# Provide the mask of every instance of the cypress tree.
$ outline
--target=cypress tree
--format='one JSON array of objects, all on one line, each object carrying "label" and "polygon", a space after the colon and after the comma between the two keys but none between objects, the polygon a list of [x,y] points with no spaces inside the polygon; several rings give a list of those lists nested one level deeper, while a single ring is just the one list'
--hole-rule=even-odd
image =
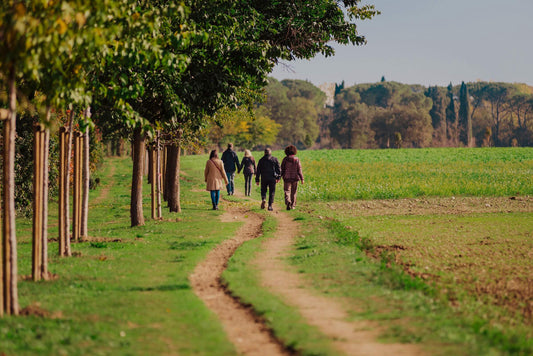
[{"label": "cypress tree", "polygon": [[448,95],[449,101],[448,105],[446,109],[446,118],[448,130],[448,139],[455,143],[456,139],[457,139],[455,129],[457,126],[457,115],[455,107],[455,103],[452,83],[450,83],[447,88],[448,90]]},{"label": "cypress tree", "polygon": [[472,126],[470,114],[470,107],[468,89],[463,80],[460,88],[459,97],[459,113],[458,117],[459,135],[459,140],[466,146],[470,146],[471,141],[472,137]]},{"label": "cypress tree", "polygon": [[432,121],[432,125],[434,130],[433,135],[433,145],[441,145],[446,143],[447,136],[446,113],[446,97],[444,93],[436,86],[432,87],[429,87],[425,93],[425,95],[431,99],[433,103],[431,110],[429,111]]},{"label": "cypress tree", "polygon": [[344,89],[345,85],[344,79],[341,84],[335,84],[335,94],[334,94],[335,96],[340,93],[340,91]]}]

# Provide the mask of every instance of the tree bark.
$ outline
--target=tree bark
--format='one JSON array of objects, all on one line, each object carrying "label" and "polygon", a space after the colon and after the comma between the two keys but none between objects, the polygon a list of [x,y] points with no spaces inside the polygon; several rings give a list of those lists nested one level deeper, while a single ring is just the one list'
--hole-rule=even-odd
[{"label": "tree bark", "polygon": [[165,196],[166,192],[166,182],[167,178],[166,174],[167,170],[167,145],[163,143],[161,150],[161,160],[160,164],[161,168],[160,172],[161,174],[161,180],[160,185],[161,189],[161,193],[164,201],[168,201],[167,200]]},{"label": "tree bark", "polygon": [[43,213],[42,209],[43,207],[44,196],[42,192],[44,176],[43,158],[44,152],[44,133],[42,125],[37,123],[34,127],[34,140],[33,151],[34,155],[33,160],[33,213],[32,246],[32,278],[34,281],[38,281],[42,279],[42,259],[43,255],[42,251]]},{"label": "tree bark", "polygon": [[73,209],[72,230],[72,237],[74,241],[79,242],[80,238],[80,218],[81,210],[80,212],[81,202],[81,176],[81,133],[77,131],[73,135],[74,147],[73,154],[74,152],[73,173],[73,204],[72,211]]},{"label": "tree bark", "polygon": [[178,154],[179,148],[176,143],[172,143],[172,144],[168,146],[167,154],[167,171],[166,188],[165,192],[167,197],[167,201],[170,212],[179,212],[178,193],[176,182],[176,177],[179,176],[178,160],[179,152]]},{"label": "tree bark", "polygon": [[59,164],[59,181],[58,214],[58,228],[59,256],[66,256],[66,243],[68,231],[65,227],[65,206],[66,204],[64,190],[65,192],[66,164],[65,160],[66,156],[67,134],[68,136],[67,128],[64,126],[59,129],[59,143],[60,147]]},{"label": "tree bark", "polygon": [[170,212],[181,212],[180,195],[180,158],[181,148],[179,142],[173,144],[169,146],[168,156],[167,159],[169,163],[167,166],[167,173],[168,181],[167,179],[168,195],[168,204]]},{"label": "tree bark", "polygon": [[148,157],[147,161],[148,165],[147,170],[147,183],[149,184],[153,184],[153,174],[155,173],[154,169],[155,159],[154,159],[156,147],[155,149],[152,145],[148,149]]},{"label": "tree bark", "polygon": [[67,116],[68,120],[68,126],[61,128],[61,141],[60,170],[60,184],[59,225],[59,256],[71,256],[70,231],[69,210],[70,164],[72,152],[72,136],[73,116],[74,114],[72,108]]},{"label": "tree bark", "polygon": [[49,126],[51,114],[51,108],[47,107],[44,131],[44,144],[43,165],[44,169],[43,176],[43,182],[42,192],[43,196],[42,221],[42,257],[41,274],[45,280],[49,280],[48,265],[48,212],[49,178],[49,159],[50,133]]},{"label": "tree bark", "polygon": [[176,145],[173,143],[166,145],[166,154],[165,171],[164,188],[164,192],[163,196],[169,207],[170,207],[170,202],[173,189],[172,188],[172,183],[174,180],[174,175],[177,168],[176,166],[177,162],[177,156]]},{"label": "tree bark", "polygon": [[81,219],[80,234],[82,239],[88,238],[88,223],[89,201],[89,194],[90,172],[90,146],[89,142],[90,138],[89,132],[89,128],[87,125],[85,132],[82,137],[82,143],[83,147],[82,152],[82,177],[83,182],[82,185],[82,200]]},{"label": "tree bark", "polygon": [[149,173],[149,182],[151,185],[151,197],[152,219],[162,219],[161,204],[161,166],[160,143],[160,134],[158,130],[156,133],[155,139],[149,150],[149,162],[150,166]]},{"label": "tree bark", "polygon": [[177,148],[177,156],[176,171],[174,183],[174,189],[175,193],[174,194],[175,200],[176,212],[181,212],[181,192],[180,187],[181,189],[180,180],[181,156],[181,143],[182,142],[178,141]]},{"label": "tree bark", "polygon": [[16,89],[15,72],[13,68],[10,74],[9,79],[9,115],[7,119],[4,123],[4,147],[3,198],[3,208],[2,212],[3,218],[2,230],[3,234],[2,239],[3,244],[2,275],[3,288],[2,309],[7,314],[17,315],[19,311],[17,283],[17,253],[15,223],[15,207],[14,192],[15,184],[14,180],[15,176],[15,144],[16,122]]},{"label": "tree bark", "polygon": [[160,220],[162,218],[161,199],[162,176],[161,167],[161,154],[160,137],[160,133],[161,132],[157,131],[156,140],[156,166],[155,164],[156,172],[156,194],[157,216]]},{"label": "tree bark", "polygon": [[153,166],[157,163],[155,157],[157,148],[153,146],[149,148],[149,158],[150,156],[149,162],[150,166],[148,178],[148,182],[151,186],[151,219],[158,219],[157,212],[157,204],[156,200],[157,192],[157,185],[156,168]]},{"label": "tree bark", "polygon": [[132,153],[133,159],[133,167],[130,210],[131,227],[144,225],[144,219],[142,205],[142,196],[143,166],[145,158],[145,138],[141,128],[134,129]]}]

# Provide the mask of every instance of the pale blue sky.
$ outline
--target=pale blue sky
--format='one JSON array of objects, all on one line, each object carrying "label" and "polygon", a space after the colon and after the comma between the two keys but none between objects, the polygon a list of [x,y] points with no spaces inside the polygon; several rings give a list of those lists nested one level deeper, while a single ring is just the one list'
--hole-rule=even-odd
[{"label": "pale blue sky", "polygon": [[346,86],[362,83],[377,82],[384,76],[389,81],[396,81],[408,84],[437,85],[442,86],[480,80],[489,81],[526,83],[533,86],[533,0],[365,0],[383,13],[373,19],[357,23],[359,32],[367,37],[368,44],[363,46],[336,46],[336,56],[326,58],[320,55],[311,60],[287,62],[277,65],[271,75],[278,79],[297,79],[308,80],[316,85],[326,82],[345,82]]}]

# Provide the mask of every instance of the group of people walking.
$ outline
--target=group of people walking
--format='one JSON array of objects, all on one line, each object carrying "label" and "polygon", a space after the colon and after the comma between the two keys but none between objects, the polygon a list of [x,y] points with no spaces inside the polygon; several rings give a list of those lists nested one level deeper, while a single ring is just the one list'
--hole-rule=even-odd
[{"label": "group of people walking", "polygon": [[273,156],[270,148],[264,149],[264,155],[257,164],[250,150],[245,150],[243,159],[240,163],[238,157],[233,148],[233,144],[229,143],[220,160],[217,150],[212,150],[204,172],[205,181],[207,185],[206,189],[210,191],[213,209],[217,211],[220,198],[220,191],[225,185],[228,195],[234,195],[234,181],[235,173],[243,172],[245,183],[245,196],[251,196],[252,179],[255,174],[255,183],[261,186],[261,209],[267,208],[267,192],[268,194],[268,210],[272,211],[277,183],[283,178],[285,203],[287,211],[295,208],[298,183],[304,181],[301,164],[297,155],[297,149],[294,145],[290,145],[285,148],[285,156],[280,166],[278,159]]}]

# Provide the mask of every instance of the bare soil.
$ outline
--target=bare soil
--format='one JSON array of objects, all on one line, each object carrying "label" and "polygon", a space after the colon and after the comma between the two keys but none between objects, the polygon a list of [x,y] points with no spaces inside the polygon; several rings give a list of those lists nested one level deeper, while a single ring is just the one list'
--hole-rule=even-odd
[{"label": "bare soil", "polygon": [[351,215],[356,214],[360,216],[395,215],[434,215],[447,214],[458,215],[476,213],[517,212],[529,212],[533,211],[533,197],[529,196],[514,196],[510,197],[449,197],[445,198],[437,197],[415,198],[388,200],[361,200],[353,201],[324,203],[339,214],[345,213]]}]

